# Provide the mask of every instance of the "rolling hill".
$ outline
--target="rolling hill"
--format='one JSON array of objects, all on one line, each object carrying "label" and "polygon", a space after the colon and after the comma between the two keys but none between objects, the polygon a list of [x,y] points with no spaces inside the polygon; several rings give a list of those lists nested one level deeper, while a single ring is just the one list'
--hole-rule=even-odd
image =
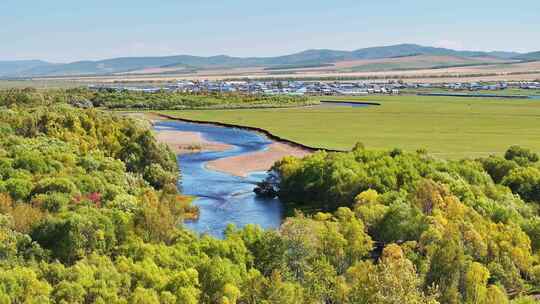
[{"label": "rolling hill", "polygon": [[19,61],[0,61],[0,77],[5,76],[11,76],[22,75],[26,73],[26,72],[35,68],[43,68],[52,64],[44,61],[38,60],[21,60]]},{"label": "rolling hill", "polygon": [[[522,55],[518,53],[508,52],[459,51],[450,49],[430,47],[413,44],[400,44],[398,45],[366,48],[353,51],[341,51],[326,49],[318,49],[308,50],[294,54],[274,57],[249,57],[245,58],[222,55],[207,57],[184,55],[160,57],[128,57],[94,61],[83,61],[61,64],[54,64],[38,60],[26,61],[8,61],[0,62],[0,77],[60,76],[87,75],[107,75],[134,72],[138,73],[150,70],[156,73],[168,73],[185,70],[226,69],[232,68],[251,67],[275,68],[282,66],[288,67],[301,66],[326,66],[340,62],[419,56],[433,56],[440,58],[447,56],[453,58],[474,58],[465,61],[483,61],[475,58],[491,58],[495,61],[505,60],[529,55],[534,57],[534,53]],[[423,66],[437,66],[452,65],[444,62],[438,62],[431,64],[423,64]]]},{"label": "rolling hill", "polygon": [[396,71],[428,69],[438,69],[452,67],[457,67],[478,66],[492,64],[507,63],[509,60],[493,57],[466,57],[447,55],[414,55],[410,56],[394,57],[390,58],[374,59],[358,60],[347,62],[340,62],[335,65],[342,71],[363,72]]},{"label": "rolling hill", "polygon": [[540,61],[540,50],[539,52],[534,52],[519,55],[513,58],[524,61]]}]

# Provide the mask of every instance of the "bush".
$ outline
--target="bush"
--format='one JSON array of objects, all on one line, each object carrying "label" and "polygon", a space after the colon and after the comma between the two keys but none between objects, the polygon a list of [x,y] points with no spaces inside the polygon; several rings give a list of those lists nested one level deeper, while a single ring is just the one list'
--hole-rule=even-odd
[{"label": "bush", "polygon": [[67,178],[45,178],[37,183],[33,191],[33,195],[38,194],[53,193],[55,192],[60,193],[71,194],[75,194],[78,190],[74,183]]},{"label": "bush", "polygon": [[25,179],[17,178],[9,178],[4,184],[5,189],[7,190],[11,197],[15,200],[21,201],[25,200],[29,197],[32,190],[33,186],[31,182]]},{"label": "bush", "polygon": [[149,182],[152,186],[158,189],[162,189],[165,185],[172,184],[176,184],[176,176],[170,172],[165,171],[159,164],[152,164],[145,169],[144,176],[145,180]]},{"label": "bush", "polygon": [[515,193],[519,194],[524,200],[540,202],[540,170],[536,168],[532,167],[521,167],[514,169],[503,179],[502,184],[507,186]]},{"label": "bush", "polygon": [[539,161],[539,156],[535,153],[528,149],[518,146],[512,146],[506,151],[505,155],[505,159],[510,160],[516,161],[518,163],[523,166],[528,164],[530,163],[534,163]]}]

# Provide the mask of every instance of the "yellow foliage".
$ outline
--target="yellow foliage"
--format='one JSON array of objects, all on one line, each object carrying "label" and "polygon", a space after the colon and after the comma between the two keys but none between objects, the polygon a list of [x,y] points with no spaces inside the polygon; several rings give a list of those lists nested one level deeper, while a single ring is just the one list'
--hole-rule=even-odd
[{"label": "yellow foliage", "polygon": [[376,191],[372,189],[368,189],[368,190],[362,192],[355,197],[355,201],[357,205],[369,204],[373,204],[378,202],[379,195]]}]

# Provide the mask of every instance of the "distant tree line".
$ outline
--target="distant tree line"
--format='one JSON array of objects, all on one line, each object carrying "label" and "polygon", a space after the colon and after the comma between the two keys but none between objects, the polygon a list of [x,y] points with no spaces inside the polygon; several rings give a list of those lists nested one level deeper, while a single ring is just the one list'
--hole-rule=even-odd
[{"label": "distant tree line", "polygon": [[287,107],[309,105],[314,103],[306,97],[302,96],[274,95],[231,93],[188,93],[160,91],[153,93],[123,90],[107,89],[91,90],[83,88],[60,90],[38,90],[29,88],[27,89],[12,89],[0,91],[0,105],[8,106],[14,104],[35,105],[50,105],[58,103],[67,103],[79,108],[87,108],[96,107],[110,109],[160,110],[210,109],[258,108]]}]

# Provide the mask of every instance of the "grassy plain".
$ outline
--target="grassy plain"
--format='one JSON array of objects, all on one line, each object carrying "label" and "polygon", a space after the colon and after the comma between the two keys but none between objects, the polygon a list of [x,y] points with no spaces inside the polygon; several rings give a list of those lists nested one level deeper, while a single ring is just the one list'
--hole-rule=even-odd
[{"label": "grassy plain", "polygon": [[[377,101],[382,105],[356,108],[348,107],[314,107],[283,109],[223,110],[184,111],[165,111],[165,113],[183,118],[231,123],[263,128],[278,136],[308,145],[318,147],[347,150],[353,147],[356,142],[363,142],[367,148],[383,149],[398,148],[413,151],[420,148],[425,148],[432,154],[447,158],[475,157],[503,153],[510,145],[521,145],[540,152],[540,100],[466,98],[410,96],[371,96],[359,98],[338,98],[338,100],[369,101]],[[336,100],[336,98],[326,97],[318,99],[329,100]]]},{"label": "grassy plain", "polygon": [[58,89],[75,88],[83,86],[90,84],[82,81],[78,81],[66,79],[59,80],[49,79],[45,79],[41,80],[0,80],[0,89],[21,88],[26,88],[30,87],[40,89]]}]

